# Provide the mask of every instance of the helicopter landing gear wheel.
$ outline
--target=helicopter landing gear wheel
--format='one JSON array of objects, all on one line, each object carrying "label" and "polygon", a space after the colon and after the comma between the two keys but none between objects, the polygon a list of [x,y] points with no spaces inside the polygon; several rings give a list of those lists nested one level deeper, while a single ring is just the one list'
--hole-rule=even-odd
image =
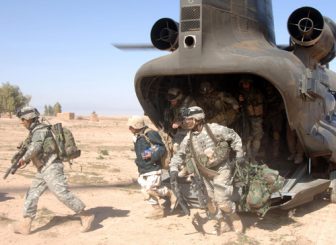
[{"label": "helicopter landing gear wheel", "polygon": [[331,179],[330,188],[331,188],[330,195],[330,199],[331,203],[336,203],[336,171],[332,171],[331,173],[330,171],[330,181]]}]

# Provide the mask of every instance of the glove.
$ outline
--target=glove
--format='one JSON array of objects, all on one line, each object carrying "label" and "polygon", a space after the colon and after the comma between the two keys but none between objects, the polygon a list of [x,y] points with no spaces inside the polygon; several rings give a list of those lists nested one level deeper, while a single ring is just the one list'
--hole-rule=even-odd
[{"label": "glove", "polygon": [[18,162],[19,168],[22,169],[26,167],[27,165],[28,164],[24,161],[26,160],[20,159]]},{"label": "glove", "polygon": [[171,171],[170,174],[170,183],[176,183],[177,181],[178,175],[178,171]]}]

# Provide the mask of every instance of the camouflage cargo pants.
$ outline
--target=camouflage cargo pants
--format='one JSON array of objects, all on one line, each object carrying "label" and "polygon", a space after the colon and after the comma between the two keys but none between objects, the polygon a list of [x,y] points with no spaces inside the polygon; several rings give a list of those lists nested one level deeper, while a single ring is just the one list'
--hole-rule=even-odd
[{"label": "camouflage cargo pants", "polygon": [[215,179],[211,180],[204,179],[208,194],[210,199],[212,199],[224,213],[234,213],[236,209],[236,206],[234,202],[232,197],[233,193],[232,178],[232,170],[228,167],[230,166],[225,165],[225,166],[220,168],[218,172],[220,174],[217,176],[213,178]]},{"label": "camouflage cargo pants", "polygon": [[63,163],[59,162],[55,162],[43,167],[40,172],[36,174],[34,179],[29,190],[27,191],[24,204],[23,217],[29,217],[34,218],[36,214],[38,201],[40,196],[42,195],[47,188],[64,204],[71,209],[76,213],[80,213],[85,207],[84,203],[71,192],[69,191],[67,183],[66,178],[63,171]]}]

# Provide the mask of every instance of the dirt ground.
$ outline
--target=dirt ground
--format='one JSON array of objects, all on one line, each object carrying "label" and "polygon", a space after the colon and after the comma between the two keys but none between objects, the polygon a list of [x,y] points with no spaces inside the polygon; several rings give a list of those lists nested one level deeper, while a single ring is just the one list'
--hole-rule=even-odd
[{"label": "dirt ground", "polygon": [[[155,220],[145,218],[145,214],[150,211],[150,207],[145,203],[136,183],[137,171],[134,162],[134,153],[132,149],[132,136],[128,130],[125,117],[106,117],[97,122],[93,122],[86,119],[67,121],[61,121],[64,125],[72,130],[79,146],[82,151],[82,156],[74,161],[72,168],[65,162],[65,170],[71,190],[86,203],[88,209],[96,215],[91,232],[85,233],[80,233],[80,221],[72,212],[55,198],[51,193],[47,192],[40,198],[37,216],[33,223],[32,234],[27,236],[14,234],[11,229],[11,224],[21,218],[24,197],[36,170],[30,165],[5,179],[0,179],[0,230],[1,244],[155,244],[286,244],[304,245],[311,244],[336,244],[334,237],[336,221],[336,210],[335,205],[330,203],[326,195],[320,196],[310,203],[290,211],[275,210],[268,213],[264,219],[260,221],[255,214],[242,214],[245,230],[244,234],[238,234],[231,232],[218,236],[197,233],[191,222],[192,216],[182,216],[177,213],[169,214],[164,218]],[[0,118],[0,175],[4,174],[7,168],[19,142],[25,138],[27,131],[20,125],[18,119],[8,119]],[[59,122],[57,118],[52,118],[51,123]],[[203,211],[192,209],[192,213]]]}]

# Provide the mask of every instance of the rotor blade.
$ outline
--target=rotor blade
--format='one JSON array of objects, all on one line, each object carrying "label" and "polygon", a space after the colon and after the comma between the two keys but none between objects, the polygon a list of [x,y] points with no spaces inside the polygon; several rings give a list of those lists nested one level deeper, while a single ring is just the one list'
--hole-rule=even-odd
[{"label": "rotor blade", "polygon": [[112,43],[111,45],[121,50],[144,50],[155,49],[153,45],[149,44],[114,44]]}]

